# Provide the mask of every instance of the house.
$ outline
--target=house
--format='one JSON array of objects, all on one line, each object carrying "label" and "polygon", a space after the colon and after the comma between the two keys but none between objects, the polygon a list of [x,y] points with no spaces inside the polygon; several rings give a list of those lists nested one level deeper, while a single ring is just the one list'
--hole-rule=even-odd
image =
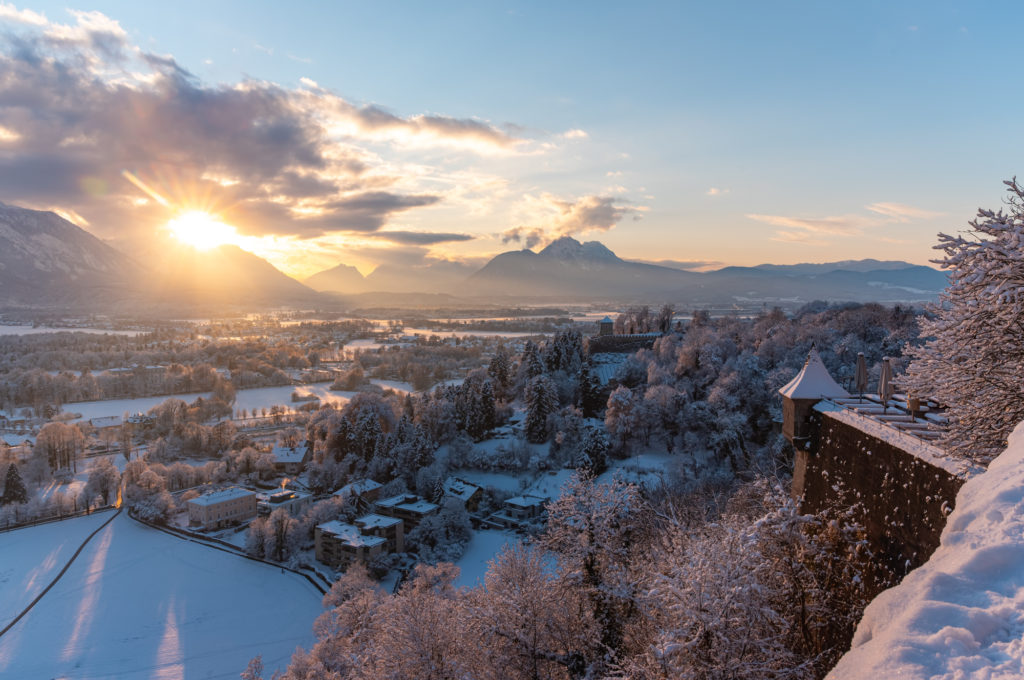
[{"label": "house", "polygon": [[378,500],[375,504],[377,513],[390,517],[395,517],[405,521],[410,530],[419,524],[425,517],[435,514],[440,511],[440,506],[412,494],[402,494],[382,500]]},{"label": "house", "polygon": [[350,496],[354,496],[359,499],[371,503],[375,502],[379,497],[380,491],[383,485],[371,479],[364,479],[347,484],[333,494],[335,496],[345,498]]},{"label": "house", "polygon": [[257,513],[261,516],[265,516],[280,508],[285,508],[292,517],[297,517],[304,513],[312,504],[313,498],[310,493],[289,489],[279,489],[264,496],[257,504]]},{"label": "house", "polygon": [[201,527],[205,529],[214,529],[230,524],[243,522],[255,517],[257,513],[257,506],[256,495],[253,491],[236,487],[212,492],[187,501],[189,520],[189,525]]},{"label": "house", "polygon": [[490,516],[487,521],[499,524],[507,528],[519,528],[542,516],[549,498],[530,494],[526,494],[507,499],[504,503],[502,509]]},{"label": "house", "polygon": [[468,511],[473,512],[477,510],[483,494],[482,488],[455,477],[448,477],[443,484],[443,489],[445,497],[452,498],[457,498],[462,501]]},{"label": "house", "polygon": [[357,561],[365,563],[384,553],[388,543],[387,539],[372,535],[364,535],[359,527],[336,520],[317,525],[314,532],[316,560],[335,569],[342,569]]},{"label": "house", "polygon": [[274,467],[275,471],[291,475],[297,475],[301,473],[310,459],[310,449],[305,446],[294,447],[274,446],[270,454],[274,457]]},{"label": "house", "polygon": [[387,542],[386,551],[391,552],[404,552],[404,521],[395,517],[389,517],[377,514],[368,514],[356,519],[354,523],[364,535],[384,538]]},{"label": "house", "polygon": [[123,421],[121,416],[105,416],[90,419],[89,423],[98,431],[114,429],[121,427]]}]

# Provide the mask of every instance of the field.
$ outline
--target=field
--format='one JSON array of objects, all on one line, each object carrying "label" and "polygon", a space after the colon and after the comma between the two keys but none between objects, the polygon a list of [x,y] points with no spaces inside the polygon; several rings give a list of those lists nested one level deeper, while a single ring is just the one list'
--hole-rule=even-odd
[{"label": "field", "polygon": [[[161,678],[167,680],[187,678],[237,678],[251,657],[261,653],[268,671],[285,666],[296,647],[313,644],[312,623],[321,610],[319,593],[305,580],[272,567],[178,539],[143,526],[122,514],[95,536],[62,579],[25,618],[0,639],[0,678]],[[43,558],[58,564],[69,552],[52,556],[54,538],[73,527],[75,537],[84,535],[74,521],[0,534],[0,552],[7,575],[5,594],[32,576]],[[5,605],[3,611],[19,608]]]}]

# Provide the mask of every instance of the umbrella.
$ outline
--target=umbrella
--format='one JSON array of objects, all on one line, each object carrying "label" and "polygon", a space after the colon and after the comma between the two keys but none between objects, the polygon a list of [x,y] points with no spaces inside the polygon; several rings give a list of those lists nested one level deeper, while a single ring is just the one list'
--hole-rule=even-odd
[{"label": "umbrella", "polygon": [[855,390],[859,393],[861,399],[863,400],[863,394],[867,391],[868,381],[868,373],[865,356],[863,352],[858,352],[854,381]]},{"label": "umbrella", "polygon": [[894,390],[892,382],[892,368],[889,357],[884,357],[879,380],[878,393],[881,399],[884,413],[888,401],[893,396]]}]

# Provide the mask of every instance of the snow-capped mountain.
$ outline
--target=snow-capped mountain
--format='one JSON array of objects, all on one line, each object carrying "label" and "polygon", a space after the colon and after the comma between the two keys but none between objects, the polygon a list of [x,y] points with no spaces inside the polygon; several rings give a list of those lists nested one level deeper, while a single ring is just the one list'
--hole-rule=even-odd
[{"label": "snow-capped mountain", "polygon": [[130,258],[53,212],[32,210],[0,203],[0,305],[16,305],[58,304],[84,302],[95,296],[109,296],[124,297],[130,289],[124,285],[142,273],[140,266]]}]

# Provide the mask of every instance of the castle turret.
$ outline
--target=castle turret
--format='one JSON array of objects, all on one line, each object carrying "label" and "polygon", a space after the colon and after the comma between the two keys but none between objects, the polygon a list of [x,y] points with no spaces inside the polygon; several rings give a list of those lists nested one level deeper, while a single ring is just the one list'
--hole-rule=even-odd
[{"label": "castle turret", "polygon": [[827,397],[840,398],[849,397],[848,392],[835,382],[824,365],[817,351],[812,347],[804,366],[792,381],[778,391],[783,398],[783,435],[796,446],[796,440],[803,440],[809,436],[808,425],[812,408],[820,400]]},{"label": "castle turret", "polygon": [[610,336],[614,334],[614,322],[608,315],[598,322],[599,336]]}]

